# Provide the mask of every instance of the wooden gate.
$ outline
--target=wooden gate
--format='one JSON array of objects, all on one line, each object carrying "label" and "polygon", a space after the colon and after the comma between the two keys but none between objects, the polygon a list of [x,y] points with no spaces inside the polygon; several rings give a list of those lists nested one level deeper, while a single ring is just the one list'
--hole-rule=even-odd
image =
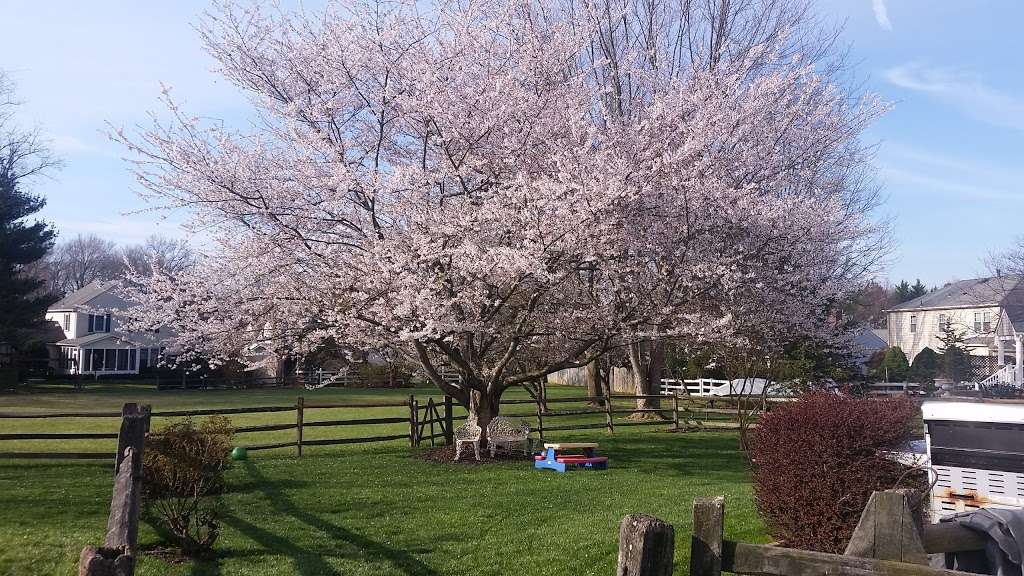
[{"label": "wooden gate", "polygon": [[428,398],[427,402],[414,410],[415,420],[412,427],[415,432],[414,446],[419,446],[425,441],[429,441],[431,446],[436,446],[436,439],[442,439],[444,445],[453,445],[453,433],[452,398],[447,395],[442,403],[435,402],[434,398]]}]

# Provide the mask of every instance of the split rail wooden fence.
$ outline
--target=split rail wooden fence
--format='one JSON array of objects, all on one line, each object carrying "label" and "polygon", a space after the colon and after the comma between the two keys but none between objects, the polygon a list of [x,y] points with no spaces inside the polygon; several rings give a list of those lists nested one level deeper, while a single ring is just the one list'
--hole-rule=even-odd
[{"label": "split rail wooden fence", "polygon": [[[219,415],[227,417],[278,413],[283,417],[279,422],[237,426],[234,431],[240,438],[239,445],[251,451],[293,448],[300,457],[306,447],[387,442],[406,439],[411,447],[449,445],[454,443],[454,426],[467,418],[464,411],[455,405],[451,397],[419,399],[411,395],[408,399],[374,402],[308,402],[300,395],[293,404],[230,408],[155,410],[150,414],[153,419],[196,417]],[[628,395],[561,397],[551,398],[543,393],[532,399],[511,399],[502,401],[502,416],[526,419],[541,440],[553,432],[595,429],[613,433],[617,428],[635,426],[663,426],[673,430],[736,430],[736,400],[656,395]],[[64,442],[116,439],[115,420],[123,417],[118,411],[69,411],[65,412],[0,412],[0,421],[34,421],[42,419],[66,420],[75,418],[109,420],[111,430],[82,432],[66,431],[43,432],[29,431],[0,432],[0,459],[111,459],[115,454],[97,449],[87,451],[80,448],[61,449]],[[309,437],[312,429],[346,430],[353,426],[366,427],[380,432],[356,437]],[[47,450],[6,450],[12,441],[24,447],[26,441],[46,441]],[[393,413],[368,417],[357,412],[380,408],[393,408]],[[292,432],[293,436],[284,440],[279,435],[270,442],[259,436],[270,432]],[[636,402],[641,399],[660,403],[660,407],[637,408]],[[649,414],[651,418],[637,419],[636,414]],[[396,429],[398,423],[406,425],[400,434]],[[338,417],[339,411],[347,415],[343,418]]]},{"label": "split rail wooden fence", "polygon": [[[907,490],[889,490],[873,493],[843,554],[835,554],[769,545],[732,541],[724,539],[725,501],[723,497],[696,499],[693,503],[693,531],[690,541],[689,576],[720,576],[724,573],[757,576],[966,576],[964,572],[929,567],[929,554],[952,553],[985,549],[987,538],[980,533],[952,523],[923,524],[921,493]],[[641,514],[626,516],[620,524],[619,553],[616,574],[620,576],[672,576],[674,567],[675,534],[672,525],[651,516]]]}]

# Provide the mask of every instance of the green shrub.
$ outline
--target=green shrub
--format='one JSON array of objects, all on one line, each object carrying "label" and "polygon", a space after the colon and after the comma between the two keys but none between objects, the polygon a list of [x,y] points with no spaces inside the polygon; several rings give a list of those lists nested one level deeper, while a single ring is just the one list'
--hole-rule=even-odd
[{"label": "green shrub", "polygon": [[939,372],[940,366],[940,358],[938,354],[929,347],[925,347],[916,355],[910,369],[910,379],[915,382],[920,383],[928,383],[933,382]]},{"label": "green shrub", "polygon": [[882,377],[892,382],[904,380],[908,375],[910,367],[906,356],[903,350],[898,347],[891,347],[887,349],[881,368]]},{"label": "green shrub", "polygon": [[191,419],[180,421],[149,437],[143,455],[143,489],[147,511],[156,516],[158,523],[157,529],[174,542],[183,554],[195,557],[204,555],[210,552],[219,534],[218,511],[219,503],[215,497],[225,489],[224,472],[229,463],[228,455],[232,447],[233,429],[229,420],[222,416],[212,416],[197,426]]}]

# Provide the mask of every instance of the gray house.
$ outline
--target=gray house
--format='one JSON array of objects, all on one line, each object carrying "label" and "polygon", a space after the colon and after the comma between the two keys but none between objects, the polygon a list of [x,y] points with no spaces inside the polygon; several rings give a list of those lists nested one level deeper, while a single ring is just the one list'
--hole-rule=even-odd
[{"label": "gray house", "polygon": [[887,310],[889,346],[899,346],[911,361],[925,346],[937,351],[943,346],[939,338],[946,326],[951,326],[964,335],[967,349],[972,356],[991,358],[993,381],[1019,385],[1024,381],[1024,354],[1021,349],[1024,331],[1024,279],[1016,274],[958,281]]}]

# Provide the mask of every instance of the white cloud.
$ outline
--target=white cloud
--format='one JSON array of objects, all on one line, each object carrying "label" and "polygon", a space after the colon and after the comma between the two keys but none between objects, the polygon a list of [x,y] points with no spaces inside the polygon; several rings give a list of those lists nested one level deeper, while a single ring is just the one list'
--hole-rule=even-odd
[{"label": "white cloud", "polygon": [[998,89],[987,85],[974,76],[962,71],[940,68],[932,68],[916,63],[909,63],[887,69],[884,73],[886,80],[895,85],[907,89],[930,94],[947,101],[962,109],[965,113],[979,120],[997,126],[1024,130],[1024,99],[1004,92]]},{"label": "white cloud", "polygon": [[893,28],[888,15],[887,7],[884,0],[872,0],[872,6],[875,18],[880,27],[890,32]]}]

